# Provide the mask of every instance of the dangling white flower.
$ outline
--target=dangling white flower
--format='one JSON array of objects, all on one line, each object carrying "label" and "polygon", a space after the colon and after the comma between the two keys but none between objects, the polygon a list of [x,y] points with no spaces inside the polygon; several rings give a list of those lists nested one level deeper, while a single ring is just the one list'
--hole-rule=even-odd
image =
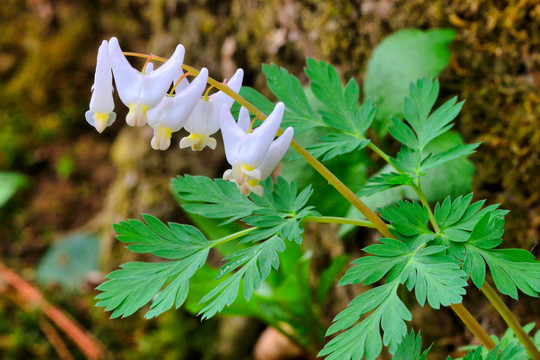
[{"label": "dangling white flower", "polygon": [[[220,127],[220,111],[224,106],[229,111],[235,100],[221,91],[216,93],[200,99],[197,105],[183,128],[190,132],[190,135],[181,139],[180,144],[180,148],[185,148],[191,146],[192,150],[196,151],[200,151],[207,146],[214,150],[217,143],[215,139],[210,136],[218,131]],[[238,93],[241,87],[243,76],[243,70],[239,68],[227,84],[234,92]]]},{"label": "dangling white flower", "polygon": [[[174,96],[170,94],[165,96],[157,106],[147,112],[148,123],[154,130],[154,136],[151,141],[151,145],[154,150],[165,150],[170,147],[172,133],[180,130],[190,116],[198,102],[206,86],[208,75],[208,69],[202,68],[198,76],[186,87],[182,91],[177,91]],[[184,79],[181,79],[179,85],[181,85]]]},{"label": "dangling white flower", "polygon": [[259,183],[269,177],[284,155],[291,143],[294,133],[293,128],[289,127],[278,139],[274,140],[281,123],[285,107],[283,103],[278,103],[272,112],[262,124],[250,133],[250,127],[251,121],[248,110],[242,107],[240,111],[238,123],[236,123],[229,110],[224,106],[220,118],[222,133],[227,161],[232,165],[232,169],[228,170],[224,173],[223,178],[235,182],[242,193],[247,196],[251,191],[262,197],[264,190]]},{"label": "dangling white flower", "polygon": [[85,113],[85,117],[88,123],[94,127],[99,133],[103,132],[105,128],[109,126],[115,121],[116,115],[113,111],[114,109],[112,77],[108,48],[108,42],[104,40],[98,50],[97,61],[94,83],[92,87],[92,94],[89,107],[90,110]]},{"label": "dangling white flower", "polygon": [[147,121],[147,111],[152,108],[158,105],[174,80],[179,78],[182,73],[182,65],[185,51],[182,45],[177,46],[175,51],[168,61],[153,72],[153,64],[149,62],[142,73],[132,67],[122,52],[117,39],[114,37],[109,40],[109,51],[112,68],[118,93],[123,103],[129,108],[129,112],[125,119],[129,126],[144,126]]}]

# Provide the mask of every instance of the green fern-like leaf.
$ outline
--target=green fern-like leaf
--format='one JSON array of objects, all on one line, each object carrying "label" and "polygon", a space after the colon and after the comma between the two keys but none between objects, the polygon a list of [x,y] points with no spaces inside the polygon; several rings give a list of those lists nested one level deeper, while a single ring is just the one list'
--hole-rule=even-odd
[{"label": "green fern-like leaf", "polygon": [[154,299],[146,317],[150,318],[158,315],[174,306],[178,308],[182,305],[188,293],[189,287],[189,280],[198,269],[203,266],[206,261],[211,244],[198,229],[192,226],[173,223],[166,225],[156,218],[149,215],[143,215],[146,224],[137,220],[132,220],[121,222],[114,227],[119,240],[131,244],[127,247],[132,251],[140,253],[150,253],[160,257],[174,261],[153,263],[141,262],[132,262],[122,265],[120,270],[114,271],[106,276],[108,280],[96,288],[103,292],[95,297],[100,301],[96,305],[104,307],[107,312],[113,310],[111,318],[129,316],[149,302]]}]

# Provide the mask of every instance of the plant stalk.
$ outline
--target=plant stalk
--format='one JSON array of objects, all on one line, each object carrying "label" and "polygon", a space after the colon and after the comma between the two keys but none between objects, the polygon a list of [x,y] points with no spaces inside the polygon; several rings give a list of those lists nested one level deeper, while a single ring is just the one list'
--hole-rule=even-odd
[{"label": "plant stalk", "polygon": [[514,315],[487,281],[485,281],[481,289],[481,290],[489,300],[494,307],[499,313],[521,342],[532,359],[536,360],[540,360],[540,352],[517,320]]},{"label": "plant stalk", "polygon": [[[301,156],[339,192],[373,224],[375,228],[381,232],[386,238],[394,238],[387,226],[378,216],[357,197],[355,193],[351,190],[342,182],[327,168],[296,141],[292,139],[291,147]],[[462,304],[454,304],[450,306],[487,349],[492,349],[495,345],[489,336]],[[262,120],[266,119],[266,115],[244,98],[232,90],[225,84],[221,83],[208,76],[208,83],[228,95],[251,112]],[[199,74],[199,70],[183,63],[182,68],[195,76]],[[147,58],[151,56],[150,55],[128,52],[124,52],[125,55]],[[154,60],[165,62],[166,58],[151,55]],[[385,154],[381,150],[372,144],[372,149],[378,149],[378,153]],[[389,161],[388,155],[385,160]]]},{"label": "plant stalk", "polygon": [[323,223],[344,224],[370,228],[375,228],[375,225],[368,221],[364,221],[347,218],[340,217],[322,216],[308,216],[303,218],[302,222]]},{"label": "plant stalk", "polygon": [[413,188],[422,203],[425,207],[427,209],[430,221],[436,233],[440,233],[440,228],[436,220],[429,204],[423,192],[420,187],[415,185]]},{"label": "plant stalk", "polygon": [[481,326],[465,307],[461,304],[451,304],[450,306],[452,309],[465,324],[469,329],[479,340],[485,348],[489,350],[493,349],[496,345],[494,341],[489,336]]}]

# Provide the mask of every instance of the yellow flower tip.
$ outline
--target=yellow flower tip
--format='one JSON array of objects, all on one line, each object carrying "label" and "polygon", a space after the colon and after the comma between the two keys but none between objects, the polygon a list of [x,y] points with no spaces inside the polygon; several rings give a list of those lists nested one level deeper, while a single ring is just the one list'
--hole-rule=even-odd
[{"label": "yellow flower tip", "polygon": [[256,187],[258,184],[260,182],[254,179],[250,179],[247,183],[248,185],[252,187]]},{"label": "yellow flower tip", "polygon": [[129,107],[129,111],[126,117],[126,121],[129,126],[134,126],[141,127],[146,125],[147,119],[147,114],[148,106],[143,104],[131,104]]},{"label": "yellow flower tip", "polygon": [[264,193],[264,189],[260,184],[259,186],[259,181],[255,179],[251,179],[247,181],[246,185],[249,189],[252,192],[262,197]]},{"label": "yellow flower tip", "polygon": [[168,128],[159,125],[154,128],[154,135],[151,141],[151,147],[155,150],[165,150],[169,148],[171,143],[172,130]]},{"label": "yellow flower tip", "polygon": [[180,148],[185,148],[190,147],[194,151],[199,151],[203,150],[207,146],[212,149],[216,149],[217,141],[213,138],[203,134],[197,134],[191,133],[190,135],[181,139],[180,144]]},{"label": "yellow flower tip", "polygon": [[93,116],[94,122],[94,126],[98,132],[99,133],[101,133],[106,129],[109,118],[109,114],[107,113],[94,113]]}]

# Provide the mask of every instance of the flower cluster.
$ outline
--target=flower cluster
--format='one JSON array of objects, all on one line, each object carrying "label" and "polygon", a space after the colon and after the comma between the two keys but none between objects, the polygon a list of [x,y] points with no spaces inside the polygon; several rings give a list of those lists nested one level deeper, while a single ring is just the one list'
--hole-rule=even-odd
[{"label": "flower cluster", "polygon": [[[179,143],[180,149],[189,147],[196,152],[208,147],[215,150],[218,141],[211,136],[221,129],[227,159],[233,168],[225,172],[224,179],[235,182],[243,194],[248,195],[253,192],[262,197],[264,188],[258,182],[268,178],[283,156],[291,143],[294,131],[289,127],[278,139],[274,140],[279,130],[284,111],[284,104],[278,103],[274,110],[260,126],[254,129],[248,110],[242,107],[237,124],[230,111],[235,100],[221,90],[208,96],[210,88],[205,92],[208,79],[208,70],[204,67],[191,83],[186,78],[190,73],[184,74],[182,67],[185,51],[183,45],[178,45],[172,56],[161,66],[155,70],[149,58],[141,72],[131,66],[121,49],[117,40],[114,36],[108,41],[104,40],[98,50],[96,72],[89,109],[85,115],[87,122],[101,133],[115,121],[113,94],[113,75],[120,100],[130,109],[125,119],[128,125],[141,127],[147,124],[155,131],[150,146],[156,150],[165,150],[170,148],[172,133],[179,131],[183,128],[189,132],[189,136],[183,137]],[[238,69],[235,74],[226,84],[233,91],[238,93],[241,87],[243,78],[243,69]]]}]

